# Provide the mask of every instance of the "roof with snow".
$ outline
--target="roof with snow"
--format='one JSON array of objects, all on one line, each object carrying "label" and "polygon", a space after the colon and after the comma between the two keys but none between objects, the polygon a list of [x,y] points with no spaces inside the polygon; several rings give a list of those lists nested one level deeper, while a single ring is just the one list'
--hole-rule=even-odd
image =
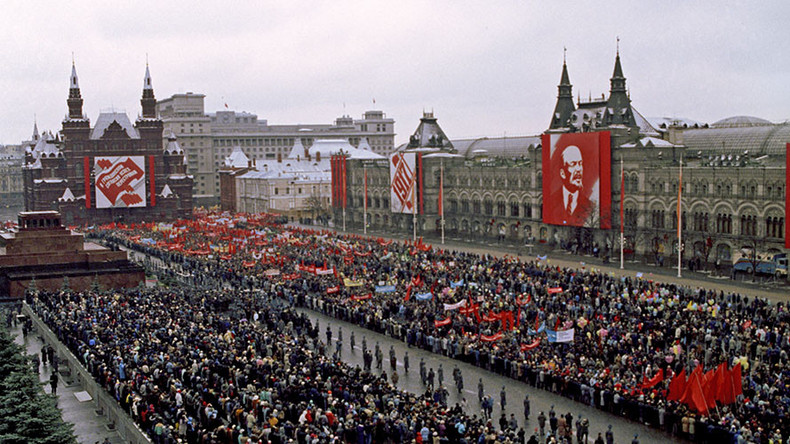
[{"label": "roof with snow", "polygon": [[676,147],[680,146],[672,143],[663,139],[655,137],[644,137],[639,139],[635,142],[627,143],[620,146],[626,148],[665,148]]},{"label": "roof with snow", "polygon": [[476,157],[482,155],[491,157],[514,158],[526,156],[530,147],[533,149],[541,145],[541,140],[540,136],[518,136],[516,137],[506,137],[465,139],[453,140],[451,142],[458,154],[468,158]]},{"label": "roof with snow", "polygon": [[125,113],[110,111],[108,112],[101,112],[90,135],[90,139],[96,140],[102,138],[104,135],[106,130],[115,122],[125,131],[129,138],[136,139],[140,138],[139,134],[132,124],[128,117]]},{"label": "roof with snow", "polygon": [[234,146],[232,151],[230,155],[226,157],[224,161],[224,166],[232,168],[245,168],[249,166],[249,159],[246,155],[242,150],[240,146]]},{"label": "roof with snow", "polygon": [[67,187],[64,192],[63,194],[58,200],[62,202],[72,202],[76,199],[75,198],[71,190]]},{"label": "roof with snow", "polygon": [[168,141],[167,145],[165,149],[165,153],[170,154],[183,154],[184,152],[177,140],[177,138],[171,133],[169,137],[168,136]]},{"label": "roof with snow", "polygon": [[175,196],[175,195],[167,183],[165,186],[160,194],[161,197],[166,198],[173,196]]},{"label": "roof with snow", "polygon": [[[344,154],[348,155],[350,159],[384,159],[385,157],[369,150],[356,148],[345,139],[317,139],[308,150],[309,155],[314,158],[319,154],[323,163],[324,159],[328,161],[332,155],[340,154]],[[300,138],[296,138],[295,146],[288,158],[291,159],[299,159],[304,157],[304,148],[300,152],[298,148],[301,144]]]},{"label": "roof with snow", "polygon": [[690,129],[683,131],[683,142],[690,151],[713,151],[718,154],[749,155],[771,155],[784,157],[786,152],[786,145],[790,138],[790,123],[770,124],[758,123],[754,126],[743,126],[713,127],[705,129]]},{"label": "roof with snow", "polygon": [[661,129],[667,128],[672,126],[684,128],[696,128],[703,127],[704,123],[687,118],[679,117],[651,117],[646,119],[654,128]]},{"label": "roof with snow", "polygon": [[722,119],[710,125],[715,128],[728,128],[747,127],[772,125],[772,122],[764,119],[752,116],[735,116],[723,119]]}]

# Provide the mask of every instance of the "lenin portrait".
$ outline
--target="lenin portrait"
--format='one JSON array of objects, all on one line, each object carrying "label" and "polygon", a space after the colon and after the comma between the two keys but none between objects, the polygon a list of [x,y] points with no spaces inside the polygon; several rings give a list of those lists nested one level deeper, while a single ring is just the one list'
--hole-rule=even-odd
[{"label": "lenin portrait", "polygon": [[[606,133],[606,145],[602,147],[601,133],[572,133],[570,134],[552,134],[544,135],[543,152],[543,221],[548,224],[607,228],[610,217],[603,217],[605,207],[609,213],[610,201],[602,206],[602,196],[609,196],[610,183],[608,133]],[[602,169],[606,172],[606,194],[602,194]],[[601,164],[604,159],[606,167]]]}]

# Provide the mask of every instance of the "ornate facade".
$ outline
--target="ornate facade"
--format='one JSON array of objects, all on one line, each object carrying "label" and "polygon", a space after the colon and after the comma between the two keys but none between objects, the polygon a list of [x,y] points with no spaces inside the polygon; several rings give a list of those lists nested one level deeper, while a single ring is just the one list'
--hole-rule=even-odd
[{"label": "ornate facade", "polygon": [[[76,69],[73,65],[67,102],[68,111],[59,134],[42,137],[27,149],[23,169],[25,211],[60,211],[65,225],[117,221],[127,222],[191,217],[192,205],[192,177],[187,175],[184,154],[174,137],[163,147],[163,123],[156,113],[156,101],[149,71],[146,66],[141,102],[142,113],[133,125],[124,113],[102,112],[93,127],[82,111],[83,103]],[[125,162],[114,172],[119,174],[97,187],[97,173],[101,167],[114,161]],[[132,190],[123,174],[132,172],[138,188]],[[112,196],[108,205],[99,200],[100,194]],[[122,184],[124,188],[105,194],[106,189]],[[136,197],[123,200],[124,195],[133,193]]]},{"label": "ornate facade", "polygon": [[[422,134],[432,125],[440,133],[435,117],[423,118],[415,134],[398,151],[421,153],[421,213],[416,217],[418,234],[438,234],[441,227],[438,206],[440,173],[443,169],[445,229],[448,236],[465,239],[491,239],[513,244],[543,244],[588,252],[597,251],[613,258],[620,255],[621,195],[625,258],[636,257],[667,266],[677,257],[678,192],[681,158],[683,163],[681,216],[684,262],[694,258],[701,263],[730,264],[737,251],[746,246],[761,252],[783,252],[785,232],[785,146],[790,140],[790,123],[774,124],[760,119],[740,117],[723,120],[710,125],[670,119],[647,120],[632,106],[618,53],[610,85],[609,97],[574,103],[568,67],[563,63],[557,103],[545,134],[609,131],[611,138],[611,188],[612,229],[603,230],[594,219],[578,227],[543,224],[542,137],[489,138],[448,141],[447,146],[426,143]],[[368,221],[372,228],[412,233],[413,215],[390,212],[389,168],[387,162],[368,163]],[[349,161],[348,174],[349,192],[347,220],[358,227],[362,224],[362,161]]]}]

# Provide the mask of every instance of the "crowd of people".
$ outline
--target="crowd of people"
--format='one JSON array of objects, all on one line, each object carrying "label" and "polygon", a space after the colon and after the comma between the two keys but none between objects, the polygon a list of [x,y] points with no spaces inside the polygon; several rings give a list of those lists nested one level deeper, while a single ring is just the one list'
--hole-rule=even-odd
[{"label": "crowd of people", "polygon": [[332,358],[325,343],[319,339],[319,328],[273,293],[267,296],[252,292],[181,289],[136,289],[119,291],[37,292],[28,296],[28,303],[97,380],[157,444],[186,443],[383,443],[416,442],[421,443],[526,442],[526,431],[508,427],[497,429],[490,419],[466,414],[460,405],[450,406],[433,398],[430,393],[415,396],[388,383],[386,374],[377,375]]},{"label": "crowd of people", "polygon": [[[620,278],[593,270],[559,268],[544,260],[525,261],[431,248],[421,243],[402,243],[279,226],[265,221],[242,229],[239,218],[215,215],[165,230],[146,227],[99,227],[90,234],[106,241],[139,250],[207,283],[221,281],[236,289],[261,289],[263,294],[314,309],[403,340],[409,344],[460,359],[617,414],[690,438],[715,442],[763,442],[787,440],[790,372],[787,365],[790,335],[786,305],[762,299],[631,278]],[[684,404],[667,400],[667,387],[673,376],[685,369],[688,374],[700,364],[707,370],[724,362],[730,367],[739,362],[743,369],[743,393],[734,404],[717,406],[706,412],[693,412]],[[571,342],[547,342],[545,330],[574,330]],[[649,389],[643,384],[661,370],[665,379]],[[210,245],[225,250],[204,254]]]}]

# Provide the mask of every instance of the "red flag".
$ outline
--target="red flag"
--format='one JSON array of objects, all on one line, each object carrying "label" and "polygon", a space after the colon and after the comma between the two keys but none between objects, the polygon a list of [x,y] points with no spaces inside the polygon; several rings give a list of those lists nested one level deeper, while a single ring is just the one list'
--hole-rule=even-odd
[{"label": "red flag", "polygon": [[742,373],[741,364],[739,363],[735,366],[734,366],[730,373],[731,382],[733,389],[733,398],[743,394],[742,383]]},{"label": "red flag", "polygon": [[412,290],[412,286],[410,284],[407,288],[407,291],[405,296],[404,301],[409,301],[410,297],[410,294]]},{"label": "red flag", "polygon": [[663,369],[660,369],[653,378],[650,379],[645,381],[643,385],[643,388],[651,388],[658,384],[662,381],[664,380],[664,373]]},{"label": "red flag", "polygon": [[440,172],[440,185],[438,197],[438,214],[440,217],[444,216],[443,211],[443,169],[441,169]]},{"label": "red flag", "polygon": [[685,391],[686,385],[686,372],[684,368],[679,374],[675,375],[670,383],[669,388],[669,392],[667,396],[667,401],[678,401],[683,395]]},{"label": "red flag", "polygon": [[364,211],[367,212],[368,200],[368,183],[367,172],[365,168],[364,173]]},{"label": "red flag", "polygon": [[686,390],[684,395],[680,402],[685,403],[690,408],[703,415],[707,415],[708,408],[703,390],[703,380],[702,367],[700,364],[692,373],[686,386]]},{"label": "red flag", "polygon": [[717,401],[721,401],[721,392],[727,373],[725,363],[721,363],[707,382],[705,389],[705,397],[707,402],[708,408],[714,408]]},{"label": "red flag", "polygon": [[620,232],[623,233],[624,228],[624,173],[622,159],[621,157],[621,183],[620,206]]}]

